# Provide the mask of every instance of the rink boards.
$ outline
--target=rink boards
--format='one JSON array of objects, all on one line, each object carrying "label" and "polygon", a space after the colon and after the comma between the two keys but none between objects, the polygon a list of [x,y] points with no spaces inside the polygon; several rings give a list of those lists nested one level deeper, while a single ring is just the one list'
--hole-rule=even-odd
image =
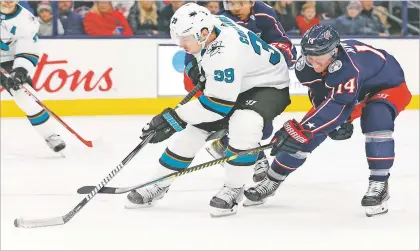
[{"label": "rink boards", "polygon": [[[160,39],[132,39],[77,39],[51,40],[45,39],[40,41],[42,54],[36,71],[33,77],[34,87],[39,98],[43,99],[48,107],[59,115],[72,115],[76,116],[91,115],[122,115],[155,114],[167,107],[174,107],[186,93],[183,87],[183,64],[184,52],[172,44],[170,40]],[[397,58],[405,72],[406,81],[410,90],[414,95],[408,109],[419,109],[419,39],[358,39],[381,49],[385,49]],[[306,95],[307,89],[298,82],[293,71],[290,71],[292,102],[286,111],[307,111],[311,105]],[[23,115],[11,99],[8,93],[1,90],[1,117],[19,117]],[[292,41],[298,46],[300,40],[296,39]]]}]

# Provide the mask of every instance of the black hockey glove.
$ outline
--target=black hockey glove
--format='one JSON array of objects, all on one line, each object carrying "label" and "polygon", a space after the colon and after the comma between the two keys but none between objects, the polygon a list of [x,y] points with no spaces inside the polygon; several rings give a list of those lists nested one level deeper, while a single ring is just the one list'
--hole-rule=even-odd
[{"label": "black hockey glove", "polygon": [[150,143],[158,143],[164,141],[170,137],[176,132],[182,131],[186,127],[187,123],[182,120],[177,114],[174,109],[170,108],[166,108],[163,112],[156,116],[141,130],[143,134],[139,137],[142,139],[146,138],[153,131],[155,131],[155,135],[150,141]]},{"label": "black hockey glove", "polygon": [[332,139],[335,140],[345,140],[351,138],[351,135],[352,137],[354,127],[352,123],[348,122],[347,122],[343,124],[338,128],[334,129],[333,131],[329,132],[328,136]]},{"label": "black hockey glove", "polygon": [[[192,61],[187,65],[185,70],[187,74],[187,75],[192,81],[195,87],[199,82],[205,82],[205,73],[203,69],[201,69],[201,73],[199,67],[199,66],[195,57],[193,57]],[[204,86],[203,84],[201,92],[203,89],[204,91]]]},{"label": "black hockey glove", "polygon": [[300,150],[303,146],[305,144],[313,137],[313,133],[303,128],[301,124],[295,120],[288,120],[280,130],[276,133],[271,141],[274,145],[271,151],[270,155],[273,156],[277,155],[278,152],[282,151],[294,154]]},{"label": "black hockey glove", "polygon": [[10,90],[11,89],[16,90],[20,89],[20,85],[24,83],[28,83],[31,84],[30,77],[28,76],[28,72],[25,68],[21,67],[17,67],[10,72],[10,74],[5,73],[7,72],[2,72],[1,75],[1,84],[6,90]]}]

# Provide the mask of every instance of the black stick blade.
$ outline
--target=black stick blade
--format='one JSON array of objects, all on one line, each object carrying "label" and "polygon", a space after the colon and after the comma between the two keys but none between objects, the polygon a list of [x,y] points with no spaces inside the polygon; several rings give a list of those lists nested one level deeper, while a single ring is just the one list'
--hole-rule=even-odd
[{"label": "black stick blade", "polygon": [[[95,186],[82,186],[84,187],[80,187],[77,191],[78,194],[88,194],[92,192],[95,188]],[[115,194],[117,188],[111,187],[104,187],[97,193],[106,194]]]}]

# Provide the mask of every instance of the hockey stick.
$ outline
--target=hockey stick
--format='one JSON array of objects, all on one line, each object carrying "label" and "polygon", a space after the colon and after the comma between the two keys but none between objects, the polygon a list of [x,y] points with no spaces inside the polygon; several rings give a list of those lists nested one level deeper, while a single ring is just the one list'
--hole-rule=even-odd
[{"label": "hockey stick", "polygon": [[[15,227],[24,228],[31,228],[61,225],[65,224],[71,220],[106,184],[115,177],[130,160],[154,137],[155,133],[153,130],[145,139],[138,144],[132,152],[125,157],[123,161],[106,176],[85,198],[81,201],[69,212],[63,216],[56,217],[44,219],[32,220],[28,219],[20,218],[15,219],[14,223]],[[205,82],[200,82],[180,103],[177,107],[186,103],[192,98],[199,89],[201,89]]]},{"label": "hockey stick", "polygon": [[[129,187],[113,188],[115,187],[103,187],[98,193],[111,194],[120,194],[128,192],[132,190],[140,188],[169,179],[177,178],[177,177],[191,173],[205,168],[233,160],[245,155],[259,153],[257,152],[263,151],[267,149],[272,148],[273,143],[269,144],[243,151],[231,156],[221,158],[200,164],[186,169],[182,171],[177,172],[167,175],[146,183]],[[91,193],[94,188],[96,187],[92,186],[86,186],[79,188],[77,192],[80,194],[84,194]]]},{"label": "hockey stick", "polygon": [[[22,84],[20,84],[20,86],[25,92],[26,93],[35,100],[37,104],[41,106],[43,108],[50,114],[63,126],[70,132],[74,135],[84,144],[88,147],[93,147],[93,145],[92,141],[86,140],[82,137],[75,131],[65,122],[57,115],[51,110],[47,107],[30,91]],[[4,75],[9,78],[11,78],[10,74],[4,69],[0,67],[0,72]]]}]

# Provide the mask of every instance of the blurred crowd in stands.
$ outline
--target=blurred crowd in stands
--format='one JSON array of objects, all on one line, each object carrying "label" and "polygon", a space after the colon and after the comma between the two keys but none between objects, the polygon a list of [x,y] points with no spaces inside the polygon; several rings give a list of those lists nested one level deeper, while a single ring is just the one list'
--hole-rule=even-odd
[{"label": "blurred crowd in stands", "polygon": [[[123,36],[144,35],[148,36],[161,35],[168,35],[170,20],[175,11],[187,2],[196,2],[206,7],[214,14],[223,9],[223,2],[219,1],[57,1],[20,1],[19,3],[35,14],[41,23],[39,36],[67,35],[112,36]],[[276,10],[279,21],[289,35],[301,35],[314,24],[330,24],[343,35],[382,36],[402,36],[402,24],[388,17],[389,14],[401,19],[402,13],[402,2],[392,1],[303,1],[282,0],[278,1],[264,1]],[[419,8],[410,8],[408,12],[408,22],[419,28]],[[419,35],[418,32],[410,30],[407,35]],[[59,19],[54,19],[55,14]]]}]

